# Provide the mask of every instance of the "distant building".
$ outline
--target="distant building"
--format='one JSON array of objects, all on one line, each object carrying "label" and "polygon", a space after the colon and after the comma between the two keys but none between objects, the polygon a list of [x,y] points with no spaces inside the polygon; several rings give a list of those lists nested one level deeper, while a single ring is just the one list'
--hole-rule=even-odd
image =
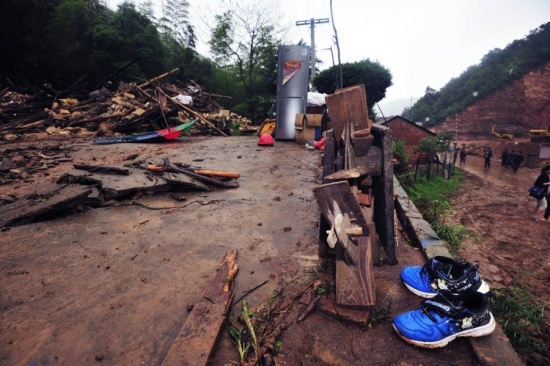
[{"label": "distant building", "polygon": [[395,116],[385,120],[377,120],[376,123],[386,126],[390,129],[395,140],[400,141],[404,141],[405,145],[405,149],[409,156],[411,164],[416,160],[417,154],[414,150],[417,147],[420,140],[431,137],[436,136],[437,134],[401,116]]}]

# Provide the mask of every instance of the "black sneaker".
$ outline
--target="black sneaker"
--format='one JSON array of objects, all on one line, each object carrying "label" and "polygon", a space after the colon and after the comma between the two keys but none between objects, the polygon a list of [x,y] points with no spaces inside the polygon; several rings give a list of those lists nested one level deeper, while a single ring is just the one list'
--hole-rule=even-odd
[{"label": "black sneaker", "polygon": [[438,294],[433,299],[426,299],[422,301],[422,308],[404,313],[395,317],[393,321],[393,328],[397,335],[406,342],[415,346],[425,348],[441,348],[458,337],[481,337],[492,333],[496,325],[493,315],[489,311],[487,296],[478,292],[472,292],[465,296],[453,294],[445,291]]},{"label": "black sneaker", "polygon": [[453,293],[458,294],[469,291],[477,291],[481,293],[486,293],[490,291],[489,287],[480,277],[477,272],[478,266],[466,261],[458,261],[451,258],[440,256],[435,256],[422,266],[409,266],[402,269],[401,274],[401,278],[406,287],[412,292],[417,295],[426,298],[433,298],[440,291],[447,290]]}]

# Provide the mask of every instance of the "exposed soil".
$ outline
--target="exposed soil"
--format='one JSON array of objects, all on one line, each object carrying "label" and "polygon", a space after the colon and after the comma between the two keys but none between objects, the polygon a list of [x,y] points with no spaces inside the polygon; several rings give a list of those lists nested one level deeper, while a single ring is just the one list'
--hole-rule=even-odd
[{"label": "exposed soil", "polygon": [[[319,153],[290,142],[277,142],[274,147],[258,147],[256,137],[194,139],[167,144],[145,144],[91,145],[89,141],[62,142],[71,147],[71,161],[38,173],[25,181],[0,186],[0,196],[12,193],[18,195],[43,182],[54,182],[75,163],[104,164],[123,163],[129,155],[137,153],[144,158],[169,157],[172,162],[191,163],[206,168],[241,172],[240,188],[187,193],[187,207],[162,194],[141,198],[140,202],[149,207],[173,207],[165,210],[148,210],[140,205],[92,209],[47,221],[16,227],[0,233],[0,365],[91,365],[160,365],[187,317],[190,306],[198,300],[217,264],[228,249],[238,249],[239,273],[234,284],[236,299],[268,279],[268,283],[245,296],[250,307],[258,307],[274,296],[293,298],[314,278],[326,276],[318,271],[317,247],[319,211],[311,189],[320,182]],[[276,364],[292,365],[339,365],[436,364],[471,365],[477,362],[467,340],[460,338],[441,350],[421,350],[403,343],[391,330],[391,317],[419,306],[421,300],[405,290],[399,282],[399,271],[405,264],[423,264],[422,254],[401,240],[397,250],[399,265],[375,267],[377,310],[386,310],[386,316],[367,329],[345,324],[316,312],[297,324],[296,319],[303,307],[296,301],[282,316],[287,328],[280,339],[283,345]],[[528,220],[533,203],[524,192],[528,189],[500,185],[467,174],[465,191],[456,197],[456,211],[452,219],[478,232],[483,239],[465,243],[459,255],[480,264],[480,272],[495,285],[512,286],[518,279],[518,267],[534,275],[523,277],[541,299],[549,300],[548,280],[549,264],[545,251],[548,247],[550,227]],[[225,326],[218,342],[212,365],[224,365],[239,359]],[[518,174],[536,176],[535,170],[519,170]],[[232,315],[240,313],[240,303],[233,308]],[[31,146],[37,143],[27,142],[16,146]],[[488,174],[501,169],[495,165]],[[2,151],[15,145],[0,146]]]},{"label": "exposed soil", "polygon": [[[483,168],[483,159],[479,157],[468,157],[465,169],[465,186],[452,198],[453,213],[447,220],[449,224],[463,225],[475,234],[463,241],[462,246],[458,251],[458,255],[480,265],[480,272],[493,288],[519,288],[530,291],[540,303],[550,303],[550,261],[547,252],[550,247],[550,223],[537,223],[531,219],[535,204],[535,199],[528,196],[527,190],[540,173],[540,169],[532,168],[520,168],[515,174],[510,168],[502,167],[499,159],[494,160],[490,169]],[[539,330],[534,330],[543,344],[550,345],[550,313],[545,311],[545,321]],[[535,364],[547,364],[549,360],[541,360],[536,358],[529,361]]]}]

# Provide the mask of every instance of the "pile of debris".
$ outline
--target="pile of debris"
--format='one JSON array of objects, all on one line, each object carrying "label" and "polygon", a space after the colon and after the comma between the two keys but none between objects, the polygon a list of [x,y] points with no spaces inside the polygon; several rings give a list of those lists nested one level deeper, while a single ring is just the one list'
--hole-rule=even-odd
[{"label": "pile of debris", "polygon": [[0,91],[0,140],[10,141],[17,140],[33,140],[51,138],[119,136],[153,131],[179,125],[194,120],[198,121],[188,135],[195,136],[227,135],[256,133],[257,129],[248,119],[224,109],[214,99],[230,97],[206,93],[201,86],[192,81],[187,85],[179,87],[173,84],[163,84],[159,81],[179,70],[175,69],[141,84],[121,82],[116,90],[108,84],[87,94],[87,99],[81,100],[74,96],[58,97],[67,93],[61,93],[46,85],[41,85],[38,92],[26,92],[21,87],[11,86]]},{"label": "pile of debris", "polygon": [[[178,163],[172,163],[166,158],[157,158],[149,161],[137,160],[124,164],[108,165],[73,164],[74,169],[60,177],[56,183],[43,183],[18,197],[14,193],[0,197],[0,230],[5,230],[10,227],[51,219],[59,215],[65,215],[92,207],[116,206],[126,204],[137,205],[150,209],[176,210],[187,206],[195,202],[204,205],[216,202],[196,200],[177,206],[150,208],[136,201],[141,197],[166,192],[173,199],[180,202],[187,200],[185,193],[191,190],[208,192],[215,188],[238,188],[239,173],[219,170],[209,170]],[[44,165],[44,159],[48,159],[54,164],[69,158],[63,157],[59,150],[54,150],[48,157],[38,151],[32,153],[30,159]],[[18,178],[23,179],[21,173],[30,178],[31,170],[21,171],[19,176],[11,170],[14,177],[4,175],[0,183],[4,184]],[[121,201],[130,199],[130,203],[121,203]]]},{"label": "pile of debris", "polygon": [[[0,185],[7,185],[18,181],[29,182],[33,182],[35,173],[43,172],[44,177],[50,174],[46,171],[62,163],[72,162],[70,153],[75,150],[75,146],[63,146],[59,144],[49,144],[41,147],[29,146],[23,148],[19,147],[9,148],[2,151],[2,157],[0,160]],[[0,195],[0,206],[3,199]]]}]

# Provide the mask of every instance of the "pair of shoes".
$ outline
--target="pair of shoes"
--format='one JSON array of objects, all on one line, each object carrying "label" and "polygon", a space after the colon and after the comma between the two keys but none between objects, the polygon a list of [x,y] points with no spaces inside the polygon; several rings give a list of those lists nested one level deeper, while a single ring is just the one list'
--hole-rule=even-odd
[{"label": "pair of shoes", "polygon": [[413,266],[405,267],[401,272],[401,278],[406,287],[415,294],[424,298],[421,308],[398,315],[393,319],[393,328],[400,338],[410,344],[424,348],[438,348],[443,347],[458,337],[481,337],[492,333],[495,328],[495,321],[489,310],[488,297],[492,295],[488,285],[482,280],[477,272],[478,266],[465,261],[458,261],[448,257],[436,256],[422,266]]}]

